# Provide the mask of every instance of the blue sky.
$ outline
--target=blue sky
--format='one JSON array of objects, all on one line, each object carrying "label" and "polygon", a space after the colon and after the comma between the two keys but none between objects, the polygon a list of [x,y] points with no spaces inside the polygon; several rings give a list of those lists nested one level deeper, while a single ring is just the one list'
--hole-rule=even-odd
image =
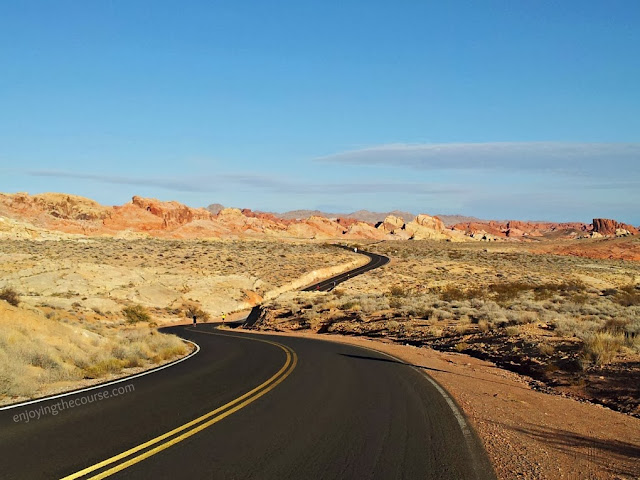
[{"label": "blue sky", "polygon": [[25,1],[0,2],[0,192],[60,191],[91,197],[105,204],[123,204],[136,194],[201,206],[214,203],[276,212],[307,207],[336,211],[400,209],[435,214],[462,213],[481,217],[589,221],[594,217],[608,217],[640,225],[640,1],[446,1],[323,1],[228,1]]}]

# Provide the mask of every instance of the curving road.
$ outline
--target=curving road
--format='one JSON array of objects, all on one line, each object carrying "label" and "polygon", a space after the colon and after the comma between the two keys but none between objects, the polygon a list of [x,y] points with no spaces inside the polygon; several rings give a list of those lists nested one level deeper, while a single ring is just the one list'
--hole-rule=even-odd
[{"label": "curving road", "polygon": [[366,264],[362,266],[324,280],[302,289],[302,291],[329,291],[335,287],[336,285],[361,274],[383,266],[389,263],[390,259],[385,256],[363,251],[358,251],[359,254],[369,257],[370,261]]},{"label": "curving road", "polygon": [[[141,479],[317,479],[495,479],[484,450],[473,433],[465,428],[463,419],[455,415],[451,405],[421,371],[370,350],[318,340],[218,331],[208,324],[196,327],[172,327],[165,330],[198,343],[202,350],[190,359],[160,371],[94,390],[0,411],[0,477],[6,479],[96,478]],[[80,398],[129,385],[128,392],[83,404]],[[45,411],[61,400],[79,405],[52,414]],[[41,418],[15,422],[21,413],[41,408]]]},{"label": "curving road", "polygon": [[[354,277],[374,269],[379,268],[389,263],[390,259],[385,256],[359,250],[359,254],[369,257],[370,261],[364,265],[313,284],[300,291],[330,291],[338,285]],[[261,321],[262,305],[256,305],[251,311],[247,317],[241,320],[234,322],[227,322],[233,326],[241,326],[245,329],[252,329]],[[345,248],[351,250],[349,247],[338,247],[336,248]]]}]

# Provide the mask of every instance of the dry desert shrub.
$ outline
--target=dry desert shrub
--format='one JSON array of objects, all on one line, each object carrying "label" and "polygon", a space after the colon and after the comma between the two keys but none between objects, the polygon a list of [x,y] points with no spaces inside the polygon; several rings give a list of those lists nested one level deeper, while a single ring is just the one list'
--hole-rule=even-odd
[{"label": "dry desert shrub", "polygon": [[619,334],[614,334],[606,332],[599,332],[589,336],[585,339],[583,349],[583,355],[585,359],[594,363],[599,366],[609,364],[621,350],[624,340],[624,336]]},{"label": "dry desert shrub", "polygon": [[9,287],[5,287],[4,289],[0,291],[0,300],[4,300],[13,306],[18,306],[20,302],[19,296],[17,292],[13,288]]},{"label": "dry desert shrub", "polygon": [[351,300],[339,305],[338,309],[343,310],[358,311],[362,310],[362,306],[357,301]]},{"label": "dry desert shrub", "polygon": [[389,295],[393,297],[405,297],[409,294],[408,293],[405,289],[399,286],[392,286],[389,291]]},{"label": "dry desert shrub", "polygon": [[535,312],[523,311],[517,310],[519,311],[507,311],[506,316],[507,320],[512,324],[524,324],[533,323],[537,321],[539,317]]},{"label": "dry desert shrub", "polygon": [[562,315],[557,315],[552,322],[552,326],[557,334],[562,337],[573,337],[584,338],[601,330],[604,322],[597,318],[592,317],[580,318],[569,317]]},{"label": "dry desert shrub", "polygon": [[184,310],[184,314],[187,318],[191,319],[195,316],[199,321],[205,322],[210,319],[210,315],[206,311],[202,310],[199,306],[195,305],[190,305]]},{"label": "dry desert shrub", "polygon": [[636,306],[640,306],[640,287],[633,285],[627,285],[622,287],[618,293],[613,296],[613,300],[620,305],[627,307]]},{"label": "dry desert shrub", "polygon": [[128,323],[133,324],[143,322],[150,322],[151,318],[146,308],[141,305],[132,305],[126,307],[121,311]]},{"label": "dry desert shrub", "polygon": [[519,332],[519,328],[516,326],[509,326],[505,328],[505,334],[508,336],[514,336],[518,334]]},{"label": "dry desert shrub", "polygon": [[542,343],[538,344],[538,350],[542,355],[546,356],[550,356],[554,354],[555,350],[554,346],[548,343]]}]

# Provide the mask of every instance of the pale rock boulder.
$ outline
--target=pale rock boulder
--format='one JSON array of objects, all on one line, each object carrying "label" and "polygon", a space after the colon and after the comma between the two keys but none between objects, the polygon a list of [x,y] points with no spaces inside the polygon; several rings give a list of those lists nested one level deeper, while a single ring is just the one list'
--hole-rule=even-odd
[{"label": "pale rock boulder", "polygon": [[379,239],[383,237],[382,232],[375,227],[370,224],[363,222],[356,222],[348,227],[344,235],[349,238],[360,239],[358,238],[373,239]]},{"label": "pale rock boulder", "polygon": [[493,241],[497,241],[502,238],[492,234],[491,234],[481,230],[479,230],[469,235],[468,238],[470,238],[477,241],[486,241],[490,242]]},{"label": "pale rock boulder", "polygon": [[444,223],[438,217],[434,217],[424,214],[420,214],[412,221],[405,225],[404,229],[412,240],[449,240],[453,237],[449,232],[445,230]]},{"label": "pale rock boulder", "polygon": [[305,222],[316,231],[315,238],[327,238],[340,237],[344,230],[343,226],[336,222],[324,217],[316,216],[311,216]]},{"label": "pale rock boulder", "polygon": [[436,216],[435,217],[424,214],[420,214],[412,221],[419,225],[426,228],[441,232],[445,230],[444,224],[440,218]]},{"label": "pale rock boulder", "polygon": [[376,228],[386,234],[394,234],[398,232],[403,229],[405,224],[404,219],[393,215],[389,215],[383,221],[376,225]]},{"label": "pale rock boulder", "polygon": [[223,218],[244,217],[241,210],[238,208],[225,208],[221,210],[220,210],[218,214],[217,213],[218,218]]}]

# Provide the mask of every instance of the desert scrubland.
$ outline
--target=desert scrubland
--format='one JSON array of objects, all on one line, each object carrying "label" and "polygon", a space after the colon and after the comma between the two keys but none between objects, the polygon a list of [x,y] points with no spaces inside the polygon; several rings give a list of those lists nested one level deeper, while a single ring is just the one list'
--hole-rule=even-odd
[{"label": "desert scrubland", "polygon": [[202,320],[250,307],[270,293],[284,289],[306,273],[334,267],[343,268],[364,263],[360,256],[322,244],[303,244],[287,242],[166,240],[156,239],[123,240],[111,238],[65,238],[55,240],[0,240],[0,401],[7,403],[18,399],[41,395],[150,367],[188,353],[191,347],[174,336],[158,333],[156,326],[189,321],[194,313]]},{"label": "desert scrubland", "polygon": [[391,339],[399,343],[426,346],[439,350],[459,352],[491,361],[503,368],[526,375],[537,389],[587,399],[640,417],[640,263],[620,260],[592,259],[542,253],[521,243],[450,243],[423,241],[390,241],[361,247],[393,258],[389,266],[356,278],[327,293],[292,292],[272,301],[265,315],[263,328],[300,330]]}]

